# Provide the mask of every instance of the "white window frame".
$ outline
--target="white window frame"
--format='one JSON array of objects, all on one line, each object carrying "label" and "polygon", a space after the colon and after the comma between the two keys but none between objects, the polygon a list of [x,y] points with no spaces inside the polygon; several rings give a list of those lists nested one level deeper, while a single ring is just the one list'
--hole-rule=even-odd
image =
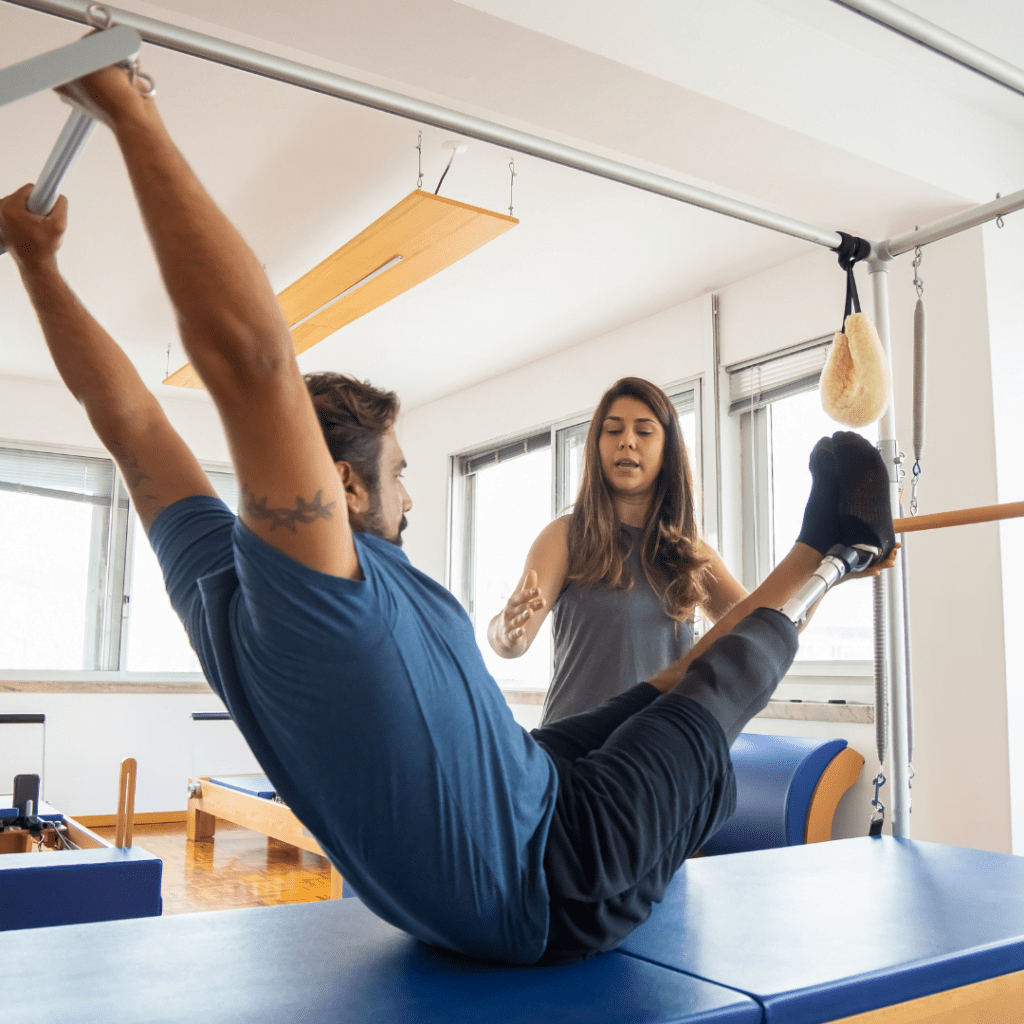
[{"label": "white window frame", "polygon": [[[741,480],[740,502],[743,514],[742,561],[742,584],[751,593],[769,573],[775,561],[771,495],[773,491],[771,406],[774,402],[818,387],[820,373],[816,376],[807,375],[781,385],[776,382],[763,390],[751,387],[751,408],[743,410],[739,401],[731,401],[730,413],[739,417]],[[864,700],[863,686],[874,676],[872,660],[822,660],[798,660],[790,669],[787,679],[818,686],[821,691],[804,699],[829,699]],[[826,348],[833,338],[829,335],[806,342],[785,350],[725,368],[729,375],[747,371],[757,365],[807,353],[812,348]],[[778,694],[784,698],[798,692],[783,685]]]},{"label": "white window frame", "polygon": [[[102,592],[103,610],[96,613],[91,632],[95,633],[94,646],[99,649],[101,668],[94,670],[17,669],[0,666],[0,680],[14,681],[79,682],[205,682],[202,672],[128,672],[123,668],[127,656],[131,599],[131,555],[137,517],[133,516],[130,498],[116,465],[105,450],[67,445],[48,445],[15,439],[0,439],[0,448],[45,454],[107,461],[112,466],[111,511],[106,539],[94,538],[93,559],[103,561],[101,585],[89,600],[89,607],[95,609],[98,594]],[[204,461],[199,462],[204,471],[234,475],[233,465]]]}]

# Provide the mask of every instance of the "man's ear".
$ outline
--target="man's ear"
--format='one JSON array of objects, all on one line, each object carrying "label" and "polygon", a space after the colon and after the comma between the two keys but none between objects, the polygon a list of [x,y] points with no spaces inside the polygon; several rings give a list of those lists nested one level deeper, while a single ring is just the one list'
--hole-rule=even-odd
[{"label": "man's ear", "polygon": [[368,511],[371,506],[370,493],[358,472],[346,461],[335,462],[335,466],[340,478],[350,517],[357,517]]}]

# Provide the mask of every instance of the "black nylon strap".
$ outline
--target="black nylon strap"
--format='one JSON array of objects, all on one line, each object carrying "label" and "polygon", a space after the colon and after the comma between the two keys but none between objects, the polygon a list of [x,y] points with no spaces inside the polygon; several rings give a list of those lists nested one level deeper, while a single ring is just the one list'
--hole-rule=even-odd
[{"label": "black nylon strap", "polygon": [[845,308],[842,325],[840,330],[844,330],[846,318],[853,312],[862,312],[853,271],[855,264],[867,258],[870,253],[870,244],[867,240],[838,231],[842,240],[840,246],[832,250],[837,253],[839,265],[847,272],[847,287]]}]

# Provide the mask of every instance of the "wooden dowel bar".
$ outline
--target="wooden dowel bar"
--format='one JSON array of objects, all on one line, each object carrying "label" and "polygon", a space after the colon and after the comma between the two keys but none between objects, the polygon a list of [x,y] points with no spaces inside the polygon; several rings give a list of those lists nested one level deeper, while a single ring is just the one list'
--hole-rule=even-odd
[{"label": "wooden dowel bar", "polygon": [[1024,517],[1024,502],[1014,502],[918,516],[895,519],[893,526],[896,534],[948,527],[990,522],[1014,518]]}]

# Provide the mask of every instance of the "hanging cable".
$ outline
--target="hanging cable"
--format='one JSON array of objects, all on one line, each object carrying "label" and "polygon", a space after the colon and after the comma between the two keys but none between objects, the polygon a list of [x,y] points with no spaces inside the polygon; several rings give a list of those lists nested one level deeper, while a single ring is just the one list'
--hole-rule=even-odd
[{"label": "hanging cable", "polygon": [[417,190],[422,188],[424,177],[422,169],[422,134],[421,130],[418,134],[418,138],[416,148],[418,152],[418,173],[416,185]]},{"label": "hanging cable", "polygon": [[509,217],[513,216],[513,192],[514,180],[517,175],[514,163],[514,156],[510,158],[509,166],[510,172],[510,194]]},{"label": "hanging cable", "polygon": [[438,194],[442,183],[449,170],[452,165],[457,150],[454,147],[448,162],[444,170],[441,175],[434,193],[436,195]]}]

